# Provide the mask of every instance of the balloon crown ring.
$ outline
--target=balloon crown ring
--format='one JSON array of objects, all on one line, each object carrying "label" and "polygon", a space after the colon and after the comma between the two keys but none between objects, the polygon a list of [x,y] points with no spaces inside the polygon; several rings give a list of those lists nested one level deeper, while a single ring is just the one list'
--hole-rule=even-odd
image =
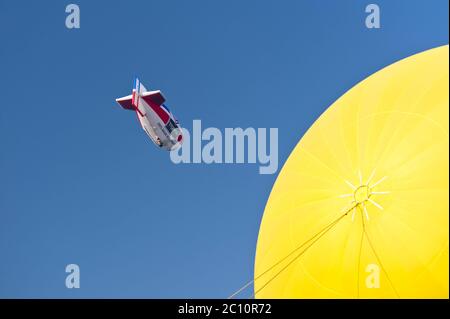
[{"label": "balloon crown ring", "polygon": [[355,212],[359,210],[364,214],[367,220],[369,220],[369,213],[367,208],[370,204],[376,207],[380,210],[383,210],[383,208],[377,201],[372,198],[374,195],[378,195],[389,194],[389,191],[374,191],[373,189],[387,178],[387,176],[383,177],[374,183],[371,183],[372,179],[375,175],[375,171],[373,171],[368,180],[364,184],[361,172],[358,173],[359,177],[359,186],[356,186],[347,180],[345,180],[346,184],[351,187],[354,193],[344,194],[339,197],[352,197],[351,206],[352,204],[352,222],[355,216]]},{"label": "balloon crown ring", "polygon": [[354,196],[354,200],[357,205],[361,204],[369,200],[370,196],[372,195],[370,187],[367,185],[361,185],[355,189],[353,196]]}]

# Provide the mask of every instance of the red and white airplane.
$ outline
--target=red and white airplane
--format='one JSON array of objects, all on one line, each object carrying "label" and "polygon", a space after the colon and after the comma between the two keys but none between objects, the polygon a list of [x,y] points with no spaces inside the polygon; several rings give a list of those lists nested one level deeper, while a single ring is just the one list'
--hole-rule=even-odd
[{"label": "red and white airplane", "polygon": [[164,104],[165,98],[160,90],[152,91],[147,91],[145,87],[141,84],[138,78],[136,78],[135,87],[130,95],[115,100],[125,109],[135,111],[142,127],[153,142],[160,147],[170,151],[177,149],[181,145],[183,140],[182,129],[177,120],[170,111]]}]

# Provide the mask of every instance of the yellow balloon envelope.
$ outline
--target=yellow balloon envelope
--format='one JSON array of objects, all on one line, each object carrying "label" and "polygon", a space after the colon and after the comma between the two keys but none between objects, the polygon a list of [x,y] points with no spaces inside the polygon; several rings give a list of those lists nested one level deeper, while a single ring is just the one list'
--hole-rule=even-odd
[{"label": "yellow balloon envelope", "polygon": [[266,206],[258,238],[255,265],[254,289],[256,298],[449,298],[449,257],[448,253],[449,223],[449,47],[444,46],[420,53],[400,61],[370,76],[346,93],[321,115],[293,150],[276,181]]}]

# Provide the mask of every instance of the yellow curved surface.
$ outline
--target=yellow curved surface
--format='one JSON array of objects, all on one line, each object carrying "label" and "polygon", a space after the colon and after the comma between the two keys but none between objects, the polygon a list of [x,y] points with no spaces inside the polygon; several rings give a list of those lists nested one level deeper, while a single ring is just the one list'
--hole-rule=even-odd
[{"label": "yellow curved surface", "polygon": [[266,206],[258,238],[255,263],[255,298],[449,298],[449,257],[448,252],[449,224],[449,49],[448,45],[414,55],[391,65],[372,75],[347,92],[321,115],[293,150],[275,183]]}]

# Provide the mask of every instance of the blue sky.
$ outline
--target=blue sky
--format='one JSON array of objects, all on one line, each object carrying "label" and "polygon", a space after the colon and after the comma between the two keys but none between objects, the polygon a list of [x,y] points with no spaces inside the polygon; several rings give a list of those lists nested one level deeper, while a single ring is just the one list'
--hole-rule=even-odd
[{"label": "blue sky", "polygon": [[[139,75],[146,86],[163,90],[172,110],[186,128],[191,129],[193,119],[201,119],[203,127],[279,127],[279,156],[280,168],[297,142],[320,114],[342,94],[364,78],[385,66],[415,53],[448,43],[448,1],[375,1],[381,8],[381,30],[365,29],[365,7],[371,1],[133,1],[75,1],[81,8],[81,29],[71,31],[65,27],[65,7],[70,1],[0,1],[0,144],[0,297],[56,297],[215,298],[226,297],[253,276],[253,263],[258,230],[266,201],[277,175],[259,175],[256,164],[213,165],[199,164],[176,165],[171,162],[168,153],[151,144],[137,122],[135,115],[120,108],[113,99],[130,93],[134,76]],[[81,269],[81,289],[65,288],[65,265],[77,263]]]}]

